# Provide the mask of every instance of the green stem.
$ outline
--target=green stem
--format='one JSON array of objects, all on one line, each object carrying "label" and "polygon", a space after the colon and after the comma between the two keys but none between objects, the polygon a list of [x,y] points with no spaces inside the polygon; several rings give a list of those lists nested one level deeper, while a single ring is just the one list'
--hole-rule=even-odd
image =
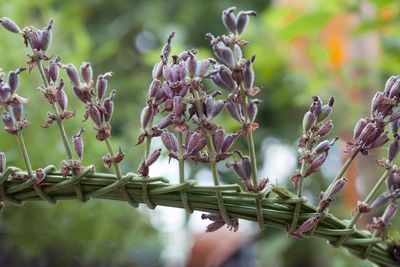
[{"label": "green stem", "polygon": [[[115,173],[118,180],[122,179],[122,176],[119,164],[113,161],[112,162],[112,163],[114,167]],[[114,158],[115,154],[110,140],[111,139],[107,138],[104,140],[106,144],[111,157],[112,158]]]},{"label": "green stem", "polygon": [[[372,189],[362,203],[369,204],[375,194],[379,189],[381,185],[385,182],[386,178],[390,175],[391,170],[386,170]],[[353,215],[347,227],[345,227],[349,229],[351,228],[356,224],[358,220],[362,215],[363,214],[357,210],[356,213]],[[346,238],[348,236],[342,235],[335,244],[335,246],[340,246]],[[375,236],[376,235],[372,236],[375,237]]]},{"label": "green stem", "polygon": [[341,178],[352,162],[360,151],[358,149],[353,152],[353,153],[345,162],[342,166],[340,170],[339,171],[336,176],[331,183],[332,184]]},{"label": "green stem", "polygon": [[[257,164],[256,153],[254,143],[253,130],[252,132],[251,128],[247,134],[247,140],[250,158],[252,175],[251,176],[254,189],[258,189],[257,170]],[[242,99],[242,109],[245,120],[245,122],[250,123],[249,118],[249,116],[247,110],[247,97],[243,83],[241,83],[240,86],[240,92]]]},{"label": "green stem", "polygon": [[179,181],[180,183],[184,183],[185,179],[184,166],[184,161],[183,156],[184,152],[183,143],[183,137],[181,132],[178,132],[178,147],[179,151],[178,152],[179,172]]},{"label": "green stem", "polygon": [[16,136],[21,152],[25,165],[26,166],[29,178],[33,178],[34,177],[32,168],[27,150],[21,131],[19,131]]},{"label": "green stem", "polygon": [[[299,181],[296,185],[296,194],[298,198],[301,198],[302,195],[303,183],[304,178],[307,164],[307,163],[303,158],[300,171]],[[296,203],[292,221],[289,232],[293,232],[296,229],[299,218],[299,215],[301,207],[301,203]]]},{"label": "green stem", "polygon": [[[62,139],[63,144],[69,160],[72,160],[73,158],[67,136],[58,108],[55,103],[52,103],[51,105],[56,118],[56,122]],[[47,88],[50,86],[47,80],[43,69],[42,63],[40,60],[37,62],[37,66],[41,77],[45,87]]]}]

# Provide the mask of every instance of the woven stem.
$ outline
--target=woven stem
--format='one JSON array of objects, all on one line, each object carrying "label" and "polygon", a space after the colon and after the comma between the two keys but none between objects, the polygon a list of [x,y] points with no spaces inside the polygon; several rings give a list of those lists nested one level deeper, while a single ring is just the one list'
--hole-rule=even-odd
[{"label": "woven stem", "polygon": [[[270,190],[270,197],[265,198],[266,192],[263,196],[259,193],[243,192],[238,184],[231,185],[205,186],[190,184],[186,184],[186,191],[188,200],[193,210],[215,213],[220,213],[220,208],[217,201],[218,197],[222,198],[229,216],[257,222],[257,214],[254,200],[259,197],[266,225],[285,230],[287,225],[292,220],[295,204],[305,200],[298,199],[296,195],[282,188],[273,186]],[[148,195],[156,205],[183,208],[179,184],[171,184],[162,178],[144,178],[132,175],[122,183],[112,174],[89,172],[79,178],[84,194],[93,198],[126,201],[125,197],[120,190],[124,186],[129,197],[134,201],[145,204],[146,200],[143,196],[143,182],[147,185]],[[318,224],[313,235],[335,243],[343,235],[347,236],[342,245],[359,258],[363,256],[366,249],[370,246],[370,250],[367,256],[368,260],[379,265],[390,266],[399,266],[390,257],[380,240],[369,234],[353,229],[347,229],[347,224],[331,214],[327,214]],[[7,176],[0,179],[4,188],[3,200],[15,202],[36,201],[43,200],[34,189],[31,182],[12,178],[17,169],[11,167],[4,172]],[[46,175],[46,184],[41,187],[41,191],[52,199],[57,200],[77,199],[76,193],[73,186],[72,176],[64,177],[58,172],[53,172]],[[317,208],[303,202],[299,216],[299,222],[303,222],[316,213]],[[19,173],[15,175],[26,174],[26,172]],[[219,191],[220,195],[217,197]]]}]

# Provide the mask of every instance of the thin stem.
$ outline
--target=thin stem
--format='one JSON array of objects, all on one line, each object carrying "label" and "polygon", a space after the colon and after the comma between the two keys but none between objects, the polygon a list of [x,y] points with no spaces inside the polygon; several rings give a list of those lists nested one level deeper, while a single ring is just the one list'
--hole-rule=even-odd
[{"label": "thin stem", "polygon": [[[69,160],[72,160],[73,158],[67,136],[58,108],[55,103],[52,103],[51,105],[56,118],[56,122],[62,139],[63,144]],[[46,88],[50,86],[47,80],[43,69],[42,62],[39,60],[37,64],[38,69],[43,82]]]},{"label": "thin stem", "polygon": [[331,183],[332,184],[341,178],[357,155],[360,151],[358,149],[354,151],[352,155],[348,158],[347,159],[339,171],[336,176]]},{"label": "thin stem", "polygon": [[21,152],[25,165],[26,166],[29,178],[33,178],[34,177],[32,168],[27,150],[21,131],[19,131],[16,136]]},{"label": "thin stem", "polygon": [[[303,183],[305,173],[307,164],[306,160],[303,159],[302,162],[300,172],[299,180],[296,185],[296,194],[298,198],[301,198],[302,195]],[[292,221],[289,232],[292,232],[296,229],[299,217],[301,206],[302,203],[296,203]]]},{"label": "thin stem", "polygon": [[[118,180],[122,179],[122,176],[119,164],[115,162],[112,159],[112,163],[114,167],[116,176]],[[111,142],[109,138],[107,138],[104,140],[107,146],[111,158],[114,158],[115,154],[113,149],[112,146]]]},{"label": "thin stem", "polygon": [[[254,189],[258,189],[257,170],[257,164],[256,153],[254,143],[253,131],[249,130],[247,134],[247,140],[250,158],[252,175],[251,176]],[[249,118],[249,116],[247,110],[247,97],[243,83],[241,83],[240,86],[240,92],[242,99],[242,109],[245,120],[246,123],[250,123]]]},{"label": "thin stem", "polygon": [[[390,175],[391,170],[386,170],[372,189],[364,200],[363,203],[367,204],[371,204],[368,202],[370,202],[375,194],[379,189],[381,185],[385,182],[386,178]],[[347,227],[345,227],[349,229],[351,228],[356,224],[358,220],[362,215],[362,213],[357,210],[355,214],[352,217]],[[335,244],[335,246],[340,246],[346,238],[347,236],[343,235],[345,236],[341,236]],[[372,236],[375,237],[375,236],[376,235]]]},{"label": "thin stem", "polygon": [[182,183],[183,183],[185,179],[184,166],[184,161],[183,156],[184,152],[183,147],[183,137],[181,132],[178,132],[178,147],[179,151],[178,152],[179,172],[179,182]]}]

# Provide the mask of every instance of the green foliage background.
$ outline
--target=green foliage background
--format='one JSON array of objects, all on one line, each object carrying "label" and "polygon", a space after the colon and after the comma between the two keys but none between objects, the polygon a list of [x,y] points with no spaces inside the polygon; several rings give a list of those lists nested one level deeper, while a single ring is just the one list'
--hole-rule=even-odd
[{"label": "green foliage background", "polygon": [[[233,4],[240,9],[255,9],[260,16],[253,19],[244,38],[251,41],[245,53],[258,56],[255,66],[257,83],[263,90],[261,97],[263,104],[258,116],[258,121],[262,127],[255,133],[258,144],[267,136],[279,136],[284,143],[292,144],[300,133],[300,121],[312,95],[319,94],[324,100],[333,94],[338,102],[334,117],[337,121],[335,135],[347,134],[360,116],[368,113],[369,102],[349,102],[346,98],[346,92],[356,84],[367,100],[372,94],[371,88],[380,90],[388,76],[399,72],[400,31],[398,14],[386,20],[376,16],[361,23],[352,34],[359,36],[373,32],[379,36],[379,60],[372,65],[352,61],[340,70],[332,71],[327,67],[329,58],[327,49],[321,44],[319,34],[329,19],[338,14],[356,12],[366,3],[377,12],[384,9],[400,10],[395,0],[377,1],[304,1],[310,8],[289,22],[281,23],[291,11],[290,5],[272,5],[267,1],[178,1],[73,0],[69,1],[41,0],[37,1],[19,0],[10,1],[0,0],[0,16],[12,17],[20,26],[29,25],[44,27],[50,18],[55,20],[53,44],[49,52],[55,55],[60,54],[63,62],[78,65],[83,61],[91,61],[96,74],[112,70],[115,74],[110,83],[111,87],[117,89],[116,112],[113,121],[113,143],[121,145],[128,154],[123,166],[124,171],[135,170],[141,159],[141,147],[133,147],[139,131],[138,115],[145,102],[153,64],[158,61],[159,49],[170,31],[177,31],[173,52],[194,47],[198,48],[201,56],[211,56],[209,45],[203,35],[208,32],[221,33],[226,32],[220,20],[220,11]],[[63,202],[53,206],[46,203],[30,203],[17,208],[9,204],[0,218],[0,262],[9,266],[157,266],[164,264],[160,261],[161,245],[161,236],[146,216],[126,204],[93,200],[83,205],[77,202]],[[269,230],[265,240],[259,242],[257,257],[260,266],[347,266],[370,266],[370,264],[345,256],[342,250],[331,249],[319,240],[303,241],[307,244],[286,238],[285,233]],[[41,82],[35,69],[31,75],[23,74],[19,92],[30,99],[27,110],[31,125],[24,133],[34,168],[48,164],[59,166],[65,155],[55,127],[46,130],[39,126],[45,121],[48,107],[36,89]],[[77,119],[65,123],[68,134],[76,132],[83,126],[89,130],[84,134],[85,147],[84,164],[93,163],[102,171],[101,155],[105,154],[104,146],[98,143],[88,125],[80,122],[84,109],[74,101],[69,90],[71,109],[77,111]],[[27,51],[20,37],[0,30],[0,66],[6,71],[25,65]],[[309,55],[315,66],[314,71],[292,67],[288,51],[291,41],[298,36],[305,36],[310,42]],[[0,139],[0,150],[6,152],[8,161],[14,165],[23,165],[13,137],[3,133]],[[140,52],[135,45],[136,37],[143,32],[150,33],[148,51]],[[338,74],[346,81],[339,92],[332,82]],[[350,73],[360,66],[366,74],[355,80]],[[350,215],[339,206],[336,211],[346,217]],[[228,119],[227,128],[235,128]],[[321,189],[317,186],[313,189],[316,193]],[[291,257],[284,257],[290,252]],[[303,257],[310,254],[314,257]]]}]

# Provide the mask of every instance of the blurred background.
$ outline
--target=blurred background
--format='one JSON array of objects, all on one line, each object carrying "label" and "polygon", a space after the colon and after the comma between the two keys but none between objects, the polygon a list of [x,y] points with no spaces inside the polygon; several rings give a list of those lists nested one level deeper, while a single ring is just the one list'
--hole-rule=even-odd
[{"label": "blurred background", "polygon": [[[225,30],[220,18],[222,10],[234,4],[240,10],[256,10],[258,18],[252,18],[244,39],[251,41],[245,49],[245,56],[258,55],[255,63],[256,83],[263,91],[259,97],[264,101],[257,117],[261,127],[256,133],[260,173],[274,183],[292,188],[289,178],[297,167],[297,154],[296,141],[300,137],[302,117],[314,95],[320,95],[325,102],[333,95],[336,101],[333,117],[336,126],[330,137],[339,136],[342,140],[331,151],[327,162],[320,172],[305,182],[305,193],[314,204],[318,194],[334,176],[345,156],[343,150],[345,141],[350,140],[353,127],[360,117],[368,115],[371,98],[376,90],[382,90],[386,80],[391,75],[398,75],[400,67],[400,28],[399,3],[395,0],[347,0],[329,1],[307,0],[186,1],[172,0],[167,1],[81,0],[60,1],[54,0],[0,0],[0,17],[10,17],[21,26],[33,25],[39,28],[45,27],[50,19],[55,19],[52,45],[48,54],[61,56],[63,62],[78,65],[83,61],[91,61],[96,75],[111,70],[116,74],[110,81],[111,88],[117,89],[116,110],[113,121],[113,144],[122,146],[128,156],[123,162],[124,171],[136,170],[141,159],[143,147],[134,147],[139,131],[139,112],[145,104],[153,64],[158,61],[161,47],[172,30],[176,32],[172,53],[178,53],[183,49],[198,48],[200,57],[212,56],[209,43],[204,38],[205,33],[223,34]],[[342,249],[335,249],[316,238],[299,241],[287,237],[285,232],[270,228],[261,234],[256,224],[241,221],[241,229],[235,234],[222,231],[204,235],[206,223],[197,212],[189,216],[182,210],[158,207],[154,211],[143,207],[132,209],[128,204],[108,201],[92,200],[84,204],[73,201],[65,201],[55,205],[44,203],[26,203],[22,208],[8,204],[0,219],[0,266],[264,266],[268,267],[321,266],[373,266],[368,262],[356,259]],[[40,83],[40,77],[35,69],[31,74],[23,73],[19,94],[31,99],[26,107],[31,126],[25,130],[25,138],[34,168],[50,164],[59,166],[65,155],[56,127],[45,130],[39,126],[44,123],[49,107],[36,90]],[[369,157],[360,157],[348,173],[349,183],[341,198],[336,202],[333,211],[339,218],[349,218],[357,200],[363,199],[382,171],[376,166],[375,159],[385,156],[386,151],[385,147]],[[83,112],[82,104],[77,106],[69,89],[71,109],[77,111],[77,119],[65,122],[67,132],[71,136],[83,126],[88,129],[84,136],[85,145],[84,164],[93,163],[103,172],[101,157],[105,153],[104,146],[95,140],[95,133],[88,124],[79,122]],[[0,66],[6,71],[25,65],[27,51],[20,36],[0,30]],[[0,150],[6,152],[8,161],[12,165],[23,166],[14,138],[3,132],[0,139]],[[176,163],[163,158],[150,175],[164,175],[172,181],[177,181]],[[186,165],[188,176],[204,184],[211,183],[209,170],[200,166]],[[225,181],[232,181],[233,176],[221,165],[220,172]],[[225,127],[233,131],[238,126],[228,118]],[[366,216],[359,224],[363,226],[372,219]],[[391,228],[396,229],[400,225],[398,219]]]}]

